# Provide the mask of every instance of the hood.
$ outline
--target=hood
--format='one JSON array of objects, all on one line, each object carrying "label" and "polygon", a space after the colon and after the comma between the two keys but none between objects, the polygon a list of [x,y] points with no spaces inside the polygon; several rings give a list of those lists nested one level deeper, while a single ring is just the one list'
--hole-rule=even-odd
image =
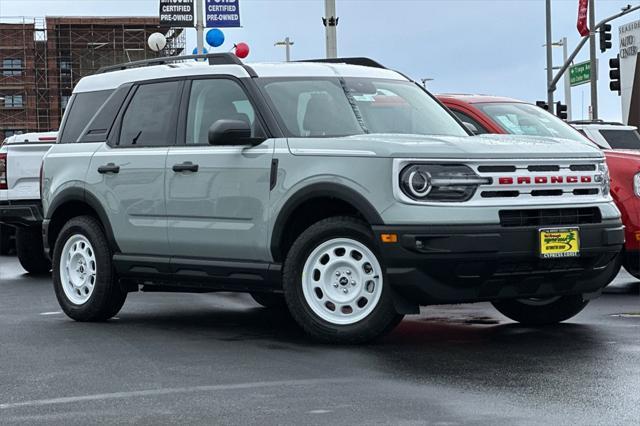
[{"label": "hood", "polygon": [[460,137],[386,134],[369,134],[344,137],[326,138],[290,138],[288,142],[292,155],[344,156],[364,156],[394,158],[453,158],[476,159],[525,158],[604,158],[601,150],[589,144],[571,140],[517,135],[488,135]]}]

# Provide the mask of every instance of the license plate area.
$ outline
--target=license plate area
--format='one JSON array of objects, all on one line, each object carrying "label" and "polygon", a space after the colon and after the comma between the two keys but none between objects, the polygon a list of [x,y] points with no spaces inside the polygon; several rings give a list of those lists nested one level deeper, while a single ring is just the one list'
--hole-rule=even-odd
[{"label": "license plate area", "polygon": [[565,227],[563,228],[547,228],[539,229],[539,254],[541,258],[546,258],[550,259],[555,258],[578,257],[580,254],[580,247],[579,228],[575,227]]}]

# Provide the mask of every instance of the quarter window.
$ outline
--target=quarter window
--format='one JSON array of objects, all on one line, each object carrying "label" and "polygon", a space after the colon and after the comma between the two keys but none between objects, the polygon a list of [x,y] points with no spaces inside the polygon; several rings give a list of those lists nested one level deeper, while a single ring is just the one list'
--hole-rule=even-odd
[{"label": "quarter window", "polygon": [[141,85],[136,91],[123,117],[119,141],[119,146],[168,146],[175,144],[176,113],[178,109],[180,88],[182,83],[177,81]]},{"label": "quarter window", "polygon": [[223,79],[208,79],[204,80],[193,80],[191,87],[187,119],[186,144],[197,144],[201,145],[208,144],[208,130],[217,120],[228,119],[244,121],[252,127],[252,137],[259,137],[263,133],[259,124],[256,120],[254,109],[246,94],[240,85],[233,80]]},{"label": "quarter window", "polygon": [[99,109],[111,94],[113,90],[102,90],[104,91],[87,92],[79,93],[74,95],[74,99],[70,107],[65,112],[65,118],[63,122],[62,132],[59,138],[60,143],[72,143],[76,142],[84,129]]}]

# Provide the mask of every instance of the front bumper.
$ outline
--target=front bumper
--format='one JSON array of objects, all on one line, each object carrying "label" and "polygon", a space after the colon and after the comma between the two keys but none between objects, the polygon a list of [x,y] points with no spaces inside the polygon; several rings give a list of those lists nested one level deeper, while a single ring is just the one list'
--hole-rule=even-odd
[{"label": "front bumper", "polygon": [[624,243],[624,228],[620,220],[615,219],[596,224],[580,225],[580,256],[575,258],[543,259],[538,256],[538,227],[503,227],[499,225],[474,226],[374,226],[377,241],[381,241],[381,234],[393,233],[398,236],[398,243],[380,243],[380,250],[386,269],[387,278],[394,290],[405,298],[407,302],[420,305],[461,303],[572,294],[595,293],[607,285],[615,276],[619,268],[618,256]]},{"label": "front bumper", "polygon": [[43,216],[42,213],[42,203],[38,200],[27,200],[25,201],[0,201],[0,222],[8,225],[25,227],[38,226],[42,223]]}]

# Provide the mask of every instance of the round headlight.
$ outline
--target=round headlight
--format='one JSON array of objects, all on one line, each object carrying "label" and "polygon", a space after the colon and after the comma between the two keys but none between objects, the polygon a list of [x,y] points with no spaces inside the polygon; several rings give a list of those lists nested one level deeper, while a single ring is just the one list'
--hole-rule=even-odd
[{"label": "round headlight", "polygon": [[408,179],[408,188],[412,195],[413,195],[417,198],[423,198],[427,196],[430,192],[432,188],[431,179],[430,173],[424,171],[418,170],[414,170],[410,172]]}]

